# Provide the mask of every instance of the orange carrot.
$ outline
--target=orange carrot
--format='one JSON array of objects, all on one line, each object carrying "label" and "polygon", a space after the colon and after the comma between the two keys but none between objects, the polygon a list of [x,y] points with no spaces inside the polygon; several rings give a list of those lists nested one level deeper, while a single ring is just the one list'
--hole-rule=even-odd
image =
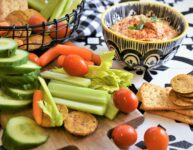
[{"label": "orange carrot", "polygon": [[63,64],[66,57],[66,55],[60,55],[57,60],[57,62],[58,66],[63,67]]},{"label": "orange carrot", "polygon": [[40,65],[43,66],[47,65],[49,63],[53,60],[60,55],[64,55],[75,54],[80,56],[85,60],[92,61],[96,64],[99,65],[100,63],[100,56],[85,48],[80,47],[76,46],[71,46],[58,44],[58,45],[54,46],[56,47],[51,48],[43,54],[40,58]]},{"label": "orange carrot", "polygon": [[35,63],[39,65],[39,58],[36,54],[32,53],[29,53],[28,58],[30,60]]},{"label": "orange carrot", "polygon": [[[66,57],[66,55],[60,55],[57,59],[57,64],[59,67],[63,67],[64,61],[64,60]],[[86,61],[85,59],[85,63],[88,65],[94,65],[94,62],[92,61]]]},{"label": "orange carrot", "polygon": [[43,98],[43,92],[40,90],[35,90],[33,96],[33,116],[34,118],[38,125],[39,124],[40,125],[42,121],[43,116],[43,112],[41,108],[39,106],[38,102],[42,100]]},{"label": "orange carrot", "polygon": [[[11,25],[7,22],[5,21],[1,21],[3,22],[0,22],[0,26],[9,26]],[[7,30],[1,30],[0,33],[0,35],[6,34],[8,31],[9,30],[5,31]]]},{"label": "orange carrot", "polygon": [[92,61],[86,61],[84,62],[88,65],[94,65],[94,62]]}]

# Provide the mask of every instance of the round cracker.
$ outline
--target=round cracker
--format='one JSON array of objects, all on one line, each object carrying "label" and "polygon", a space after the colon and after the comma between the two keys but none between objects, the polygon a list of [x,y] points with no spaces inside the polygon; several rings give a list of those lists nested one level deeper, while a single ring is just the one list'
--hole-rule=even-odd
[{"label": "round cracker", "polygon": [[171,90],[169,94],[169,98],[172,102],[173,103],[176,105],[184,107],[191,107],[192,106],[193,108],[193,103],[191,103],[187,101],[183,100],[183,98],[179,97],[174,90]]},{"label": "round cracker", "polygon": [[28,20],[33,16],[41,16],[42,18],[42,15],[37,11],[33,9],[27,9],[23,11],[27,17],[27,21]]},{"label": "round cracker", "polygon": [[179,74],[172,78],[171,83],[171,85],[174,91],[182,94],[186,94],[193,93],[193,76],[191,75],[183,74]]},{"label": "round cracker", "polygon": [[[29,43],[28,48],[29,51],[32,51],[40,48],[42,45],[43,36],[41,35],[35,35],[30,37],[29,36],[28,43]],[[43,46],[49,45],[51,43],[52,39],[50,36],[46,35],[44,38],[44,41]],[[24,44],[26,45],[21,46],[20,48],[25,50],[27,49],[27,45],[26,44],[27,44],[27,40],[24,40]]]},{"label": "round cracker", "polygon": [[28,18],[26,14],[25,15],[24,11],[20,10],[17,10],[12,12],[4,19],[6,20],[12,24],[14,25],[16,22],[20,22],[23,26],[24,25],[28,24]]},{"label": "round cracker", "polygon": [[[193,93],[190,93],[190,94],[181,94],[181,93],[177,93],[179,96],[191,99],[193,101]],[[191,98],[192,98],[192,99]]]},{"label": "round cracker", "polygon": [[67,118],[64,123],[64,127],[65,127],[67,131],[75,135],[84,136],[88,135],[94,132],[96,129],[98,125],[98,122],[96,118],[92,115],[88,113],[76,111],[73,111],[69,113]]},{"label": "round cracker", "polygon": [[[43,127],[49,127],[47,128],[52,127],[53,127],[51,123],[51,122],[50,118],[47,114],[43,113],[41,125]],[[65,121],[68,115],[68,108],[65,106],[67,105],[57,104],[57,107],[59,111],[62,115],[63,116],[63,120]]]}]

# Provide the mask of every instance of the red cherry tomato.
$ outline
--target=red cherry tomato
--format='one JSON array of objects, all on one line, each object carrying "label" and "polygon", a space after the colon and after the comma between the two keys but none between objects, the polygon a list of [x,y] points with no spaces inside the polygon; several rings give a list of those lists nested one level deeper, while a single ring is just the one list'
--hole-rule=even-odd
[{"label": "red cherry tomato", "polygon": [[29,57],[28,55],[29,60],[30,60],[35,63],[39,65],[40,64],[39,59],[39,58],[36,54],[32,53],[29,53]]},{"label": "red cherry tomato", "polygon": [[147,130],[146,131],[144,135],[144,140],[145,144],[148,149],[149,150],[166,150],[168,146],[169,139],[168,135],[165,130],[159,127],[152,127]]},{"label": "red cherry tomato", "polygon": [[72,55],[67,55],[65,59],[64,58],[63,66],[64,70],[69,74],[73,76],[83,76],[88,73],[88,66],[85,62],[83,58],[78,55],[76,55],[70,54]]},{"label": "red cherry tomato", "polygon": [[121,111],[127,113],[134,111],[136,108],[137,110],[138,103],[138,99],[136,95],[130,90],[126,88],[122,88],[120,89],[113,94],[113,100],[116,107]]},{"label": "red cherry tomato", "polygon": [[125,149],[132,145],[136,142],[137,138],[137,133],[135,129],[131,126],[124,124],[122,125],[120,125],[114,128],[112,132],[112,138],[115,144],[120,148]]}]

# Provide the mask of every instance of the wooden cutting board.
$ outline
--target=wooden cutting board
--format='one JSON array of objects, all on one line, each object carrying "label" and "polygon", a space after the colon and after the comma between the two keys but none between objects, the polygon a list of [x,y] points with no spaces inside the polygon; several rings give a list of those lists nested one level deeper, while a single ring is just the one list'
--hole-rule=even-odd
[{"label": "wooden cutting board", "polygon": [[119,113],[117,117],[112,121],[106,118],[102,117],[98,117],[99,124],[97,130],[92,134],[88,136],[84,137],[80,137],[74,136],[66,131],[65,130],[64,128],[47,129],[47,132],[48,130],[50,136],[48,142],[41,146],[33,150],[119,150],[119,149],[113,142],[109,137],[111,129],[120,124],[125,123],[131,125],[136,128],[141,124],[143,123],[144,119],[141,113],[137,110],[129,114],[127,114]]}]

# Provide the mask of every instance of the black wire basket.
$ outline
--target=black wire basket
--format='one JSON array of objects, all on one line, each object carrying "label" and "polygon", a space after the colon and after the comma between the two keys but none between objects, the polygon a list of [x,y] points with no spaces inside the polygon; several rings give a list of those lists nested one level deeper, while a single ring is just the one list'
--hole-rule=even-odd
[{"label": "black wire basket", "polygon": [[[10,38],[18,40],[17,39],[24,41],[25,42],[20,45],[19,44],[19,48],[24,49],[28,51],[32,51],[37,54],[40,55],[46,51],[48,49],[56,44],[61,43],[63,43],[72,39],[72,34],[73,36],[74,31],[76,31],[78,27],[80,22],[81,12],[83,11],[84,5],[84,0],[82,0],[82,1],[77,7],[71,14],[68,14],[64,17],[58,20],[54,19],[54,21],[50,22],[43,22],[42,24],[32,25],[31,26],[27,24],[23,26],[19,26],[15,25],[11,26],[0,26],[0,31],[6,31],[6,35],[1,35],[1,37],[2,37]],[[57,35],[61,31],[59,30],[64,31],[62,38]],[[49,36],[50,34],[54,35],[54,39]],[[37,31],[39,32],[34,32],[35,29],[41,29]],[[54,26],[54,30],[50,30],[52,26]],[[30,39],[33,39],[31,38],[36,39],[31,42]],[[60,23],[63,22],[63,24]]]}]

